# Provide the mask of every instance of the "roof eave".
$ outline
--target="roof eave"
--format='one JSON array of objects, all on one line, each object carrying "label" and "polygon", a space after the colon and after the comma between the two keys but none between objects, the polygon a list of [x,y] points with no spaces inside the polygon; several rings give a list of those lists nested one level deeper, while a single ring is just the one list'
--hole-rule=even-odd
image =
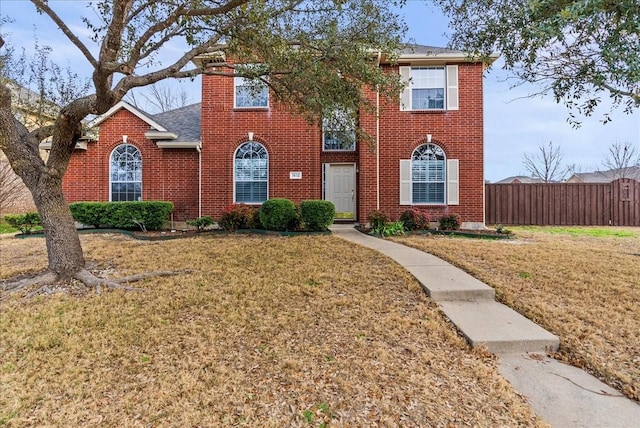
[{"label": "roof eave", "polygon": [[169,141],[165,140],[163,141],[156,141],[157,147],[165,149],[197,149],[201,147],[201,141]]},{"label": "roof eave", "polygon": [[[500,55],[496,53],[492,54],[487,58],[481,58],[472,56],[464,52],[441,52],[443,53],[423,54],[410,53],[408,54],[401,54],[396,60],[396,62],[425,63],[459,62],[483,62],[486,66],[491,65],[494,61],[498,59]],[[382,62],[388,62],[388,58],[387,61]]]},{"label": "roof eave", "polygon": [[167,131],[150,130],[145,133],[145,137],[150,140],[176,140],[178,137],[178,135],[174,133]]},{"label": "roof eave", "polygon": [[[79,150],[87,150],[88,148],[88,140],[84,140],[80,139],[76,144],[74,148],[74,149]],[[51,150],[52,146],[52,142],[50,140],[48,141],[44,141],[39,144],[39,149],[42,150]]]}]

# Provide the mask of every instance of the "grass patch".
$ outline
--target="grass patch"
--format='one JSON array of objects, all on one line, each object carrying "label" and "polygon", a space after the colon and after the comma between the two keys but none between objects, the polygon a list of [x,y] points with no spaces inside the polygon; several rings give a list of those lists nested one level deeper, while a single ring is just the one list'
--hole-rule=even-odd
[{"label": "grass patch", "polygon": [[[0,300],[0,421],[10,426],[268,426],[545,426],[498,373],[494,357],[470,349],[408,273],[378,253],[330,236],[284,238],[269,236],[208,236],[169,241],[137,241],[123,235],[82,235],[83,246],[93,268],[116,277],[155,269],[191,271],[178,277],[156,278],[136,285],[149,289],[142,293],[109,292],[78,297],[63,295],[24,301],[14,298]],[[46,268],[46,252],[43,238],[0,240],[4,257],[0,269],[0,279]]]},{"label": "grass patch", "polygon": [[516,232],[521,231],[527,231],[537,233],[562,234],[567,234],[576,237],[586,236],[589,237],[616,237],[627,238],[640,237],[640,231],[629,228],[596,227],[572,227],[550,226],[520,226],[516,227],[512,227],[512,231]]},{"label": "grass patch", "polygon": [[500,300],[560,337],[561,341],[557,357],[569,363],[586,369],[632,398],[640,401],[640,289],[640,234],[637,229],[565,228],[519,228],[513,228],[518,239],[510,241],[493,241],[417,236],[400,237],[393,240],[418,248],[450,261],[495,288]]},{"label": "grass patch", "polygon": [[18,231],[18,229],[13,227],[7,223],[6,222],[2,216],[0,216],[0,234],[13,233],[19,232]]}]

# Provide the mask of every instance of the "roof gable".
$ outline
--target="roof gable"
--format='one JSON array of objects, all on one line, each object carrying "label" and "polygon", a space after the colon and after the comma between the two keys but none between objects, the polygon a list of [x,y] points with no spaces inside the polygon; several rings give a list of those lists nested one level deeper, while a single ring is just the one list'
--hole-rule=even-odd
[{"label": "roof gable", "polygon": [[149,125],[153,129],[160,132],[169,132],[166,128],[154,120],[152,116],[135,107],[124,101],[120,101],[106,112],[90,121],[87,125],[90,128],[97,126],[109,118],[122,109],[125,109]]}]

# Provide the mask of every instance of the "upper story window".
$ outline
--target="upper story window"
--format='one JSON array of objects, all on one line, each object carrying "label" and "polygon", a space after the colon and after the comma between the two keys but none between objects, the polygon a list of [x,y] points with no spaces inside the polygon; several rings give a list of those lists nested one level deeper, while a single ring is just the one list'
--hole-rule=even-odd
[{"label": "upper story window", "polygon": [[355,151],[356,134],[355,130],[356,124],[356,115],[347,111],[338,109],[326,114],[323,118],[323,151]]},{"label": "upper story window", "polygon": [[418,146],[412,154],[411,165],[412,202],[415,204],[445,204],[446,167],[446,159],[445,154],[441,147],[434,144],[429,143]]},{"label": "upper story window", "polygon": [[408,111],[451,110],[458,110],[459,106],[458,83],[458,65],[451,65],[449,66],[412,67],[406,66],[399,67],[401,79],[405,84],[405,88],[401,94],[401,110]]},{"label": "upper story window", "polygon": [[444,109],[446,79],[445,78],[445,71],[444,67],[416,67],[411,69],[411,90],[412,92],[411,105],[412,110]]},{"label": "upper story window", "polygon": [[110,201],[141,201],[142,173],[142,164],[141,153],[135,146],[127,144],[121,144],[114,149],[110,158]]},{"label": "upper story window", "polygon": [[[251,79],[243,77],[234,77],[234,108],[268,108],[268,103],[269,91],[266,83],[258,78]],[[257,70],[260,65],[249,64],[241,67],[252,71],[255,69]]]},{"label": "upper story window", "polygon": [[249,141],[239,146],[234,157],[234,200],[238,203],[262,203],[268,199],[268,154],[265,147],[261,144],[254,141]]}]

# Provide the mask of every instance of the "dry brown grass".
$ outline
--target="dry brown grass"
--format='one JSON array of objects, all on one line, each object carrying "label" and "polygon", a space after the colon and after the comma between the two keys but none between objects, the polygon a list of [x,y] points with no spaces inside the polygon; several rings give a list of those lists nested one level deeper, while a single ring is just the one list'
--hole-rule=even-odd
[{"label": "dry brown grass", "polygon": [[558,357],[574,365],[585,368],[609,384],[619,389],[632,398],[640,400],[640,230],[629,228],[625,230],[634,236],[621,237],[611,236],[589,236],[576,229],[577,237],[568,233],[555,233],[536,228],[516,230],[517,240],[499,241],[438,237],[410,236],[395,240],[423,250],[450,261],[495,288],[499,299],[560,337],[561,345]]},{"label": "dry brown grass", "polygon": [[[136,241],[119,235],[82,237],[86,254],[96,267],[117,276],[159,269],[192,269],[190,274],[144,281],[145,293],[111,292],[81,296],[57,295],[27,300],[12,298],[0,302],[0,426],[154,426],[173,427],[196,426],[541,426],[522,397],[518,396],[497,372],[494,358],[469,349],[409,274],[379,254],[330,236],[285,238],[238,236],[193,238],[161,242]],[[46,265],[43,239],[0,240],[3,261],[0,278],[40,270]]]}]

